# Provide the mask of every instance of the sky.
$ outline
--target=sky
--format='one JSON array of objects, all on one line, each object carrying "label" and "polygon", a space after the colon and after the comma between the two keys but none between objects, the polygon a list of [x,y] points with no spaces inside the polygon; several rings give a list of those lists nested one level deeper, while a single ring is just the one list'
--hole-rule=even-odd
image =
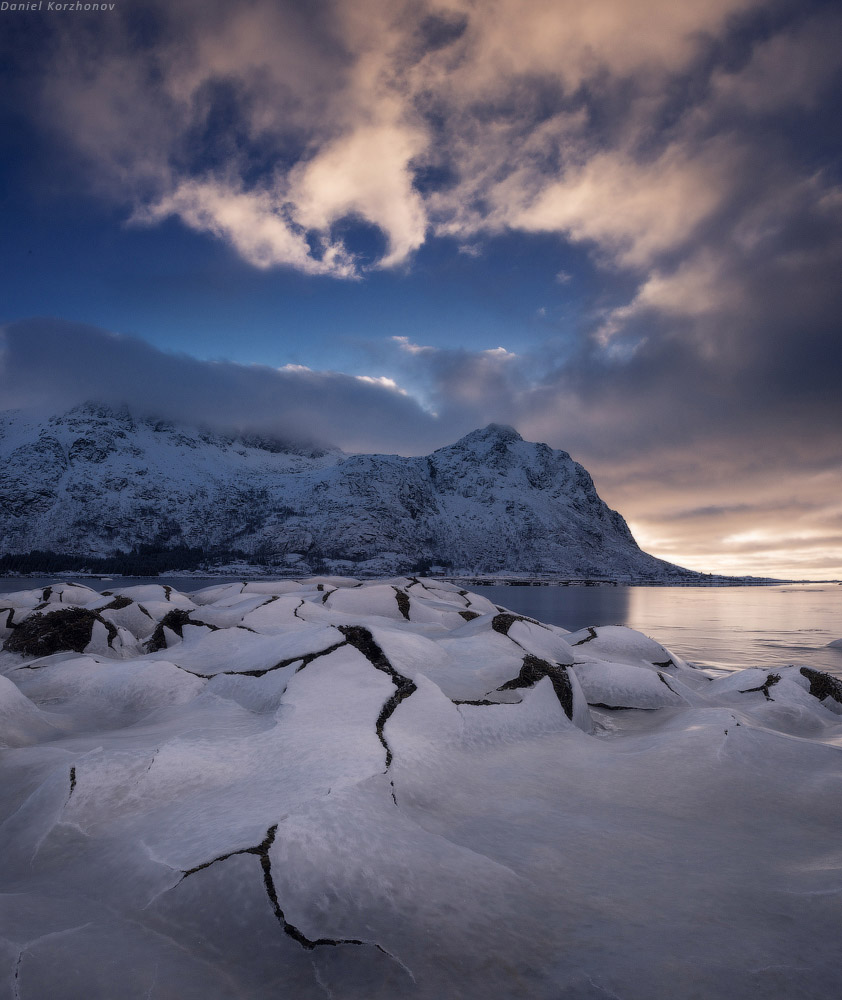
[{"label": "sky", "polygon": [[643,549],[701,571],[842,580],[842,13],[837,4],[798,0],[363,0],[115,1],[104,8],[39,10],[13,3],[0,13],[0,291],[0,407],[59,409],[93,397],[196,423],[318,440],[350,450],[423,454],[491,421],[512,424],[526,438],[567,450],[591,472],[602,498],[625,516]]}]

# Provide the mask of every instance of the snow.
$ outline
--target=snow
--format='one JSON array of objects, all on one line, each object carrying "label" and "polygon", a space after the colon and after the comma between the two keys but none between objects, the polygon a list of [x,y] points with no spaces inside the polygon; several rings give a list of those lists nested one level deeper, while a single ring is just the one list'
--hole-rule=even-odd
[{"label": "snow", "polygon": [[[842,815],[842,683],[798,664],[772,671],[754,666],[723,676],[692,667],[655,640],[627,628],[598,625],[572,633],[508,613],[457,587],[410,577],[376,582],[320,577],[297,581],[222,584],[189,596],[154,585],[118,591],[120,603],[75,584],[5,596],[11,616],[0,655],[0,899],[0,989],[15,1000],[143,998],[334,998],[338,1000],[631,998],[839,996],[835,942],[842,931],[842,884],[838,836]],[[51,635],[55,650],[44,655],[12,650],[24,626],[42,651],[41,612],[75,608],[86,611],[90,634]],[[469,447],[499,455],[481,434]]]}]

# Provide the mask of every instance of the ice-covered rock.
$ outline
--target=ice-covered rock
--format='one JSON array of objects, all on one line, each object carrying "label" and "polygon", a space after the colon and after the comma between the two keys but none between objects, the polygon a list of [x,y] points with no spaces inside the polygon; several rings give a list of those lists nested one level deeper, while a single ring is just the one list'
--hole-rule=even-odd
[{"label": "ice-covered rock", "polygon": [[[806,996],[826,1000],[838,996],[838,962],[831,946],[842,931],[838,846],[842,681],[809,667],[752,668],[713,678],[632,629],[599,625],[573,633],[498,608],[459,587],[410,577],[376,582],[320,577],[298,581],[222,584],[189,596],[155,584],[105,594],[67,584],[8,596],[4,648],[0,656],[0,988],[16,1000],[141,998],[394,1000],[458,996],[471,1000],[553,1000],[564,997]],[[469,446],[504,468],[509,459],[481,434]]]}]

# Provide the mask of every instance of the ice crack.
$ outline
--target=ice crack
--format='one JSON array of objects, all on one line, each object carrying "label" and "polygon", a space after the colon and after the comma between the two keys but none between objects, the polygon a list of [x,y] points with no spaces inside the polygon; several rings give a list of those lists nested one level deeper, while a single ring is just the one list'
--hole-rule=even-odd
[{"label": "ice crack", "polygon": [[179,669],[199,678],[209,680],[216,676],[230,675],[237,676],[262,677],[266,674],[288,666],[299,661],[301,665],[297,668],[296,673],[303,669],[315,659],[333,652],[347,644],[346,640],[342,640],[322,650],[306,654],[302,656],[294,656],[281,661],[267,668],[248,670],[230,670],[220,671],[215,674],[205,674],[191,670],[176,663],[172,664]]},{"label": "ice crack", "polygon": [[594,627],[589,626],[588,628],[589,636],[586,637],[571,645],[577,646],[591,641],[598,638],[596,630]]},{"label": "ice crack", "polygon": [[764,684],[754,688],[741,690],[739,693],[749,693],[761,691],[764,695],[767,701],[774,701],[774,700],[769,693],[769,689],[780,681],[780,674],[769,673]]},{"label": "ice crack", "polygon": [[392,760],[392,753],[383,733],[385,723],[401,702],[417,690],[413,681],[396,671],[368,629],[362,626],[339,626],[339,630],[345,636],[348,643],[364,655],[375,668],[388,674],[396,686],[396,692],[384,703],[376,723],[376,732],[386,753],[386,769],[388,770]]},{"label": "ice crack", "polygon": [[277,823],[268,828],[265,838],[259,845],[230,852],[217,857],[183,872],[182,880],[219,862],[238,855],[251,854],[259,857],[263,876],[264,887],[276,918],[286,934],[309,952],[323,946],[335,947],[342,945],[367,946],[375,948],[383,954],[397,962],[413,979],[412,974],[401,961],[377,943],[354,938],[310,938],[288,920],[281,906],[272,874],[270,851],[274,843],[278,827]]}]

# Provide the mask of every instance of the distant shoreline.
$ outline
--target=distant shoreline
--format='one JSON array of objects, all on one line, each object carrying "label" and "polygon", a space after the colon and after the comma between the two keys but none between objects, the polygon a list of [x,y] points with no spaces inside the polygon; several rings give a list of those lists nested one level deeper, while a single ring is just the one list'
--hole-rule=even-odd
[{"label": "distant shoreline", "polygon": [[[424,575],[425,579],[439,580],[467,588],[479,586],[530,587],[705,587],[765,587],[785,585],[827,584],[840,585],[842,580],[798,580],[748,577],[701,576],[694,578],[655,580],[600,577],[562,577],[496,576],[489,574]],[[49,572],[3,573],[0,577],[0,581],[71,580],[98,581],[107,584],[132,580],[164,581],[169,579],[190,580],[232,581],[252,578],[271,580],[299,579],[302,575],[266,572],[265,568],[238,566],[218,570],[196,571],[173,570],[152,574],[127,573],[123,574],[107,574],[68,570]],[[368,581],[375,579],[395,579],[399,577],[375,577],[343,574],[352,578]],[[339,574],[309,574],[314,577],[334,576]],[[407,574],[410,580],[416,574]]]}]

